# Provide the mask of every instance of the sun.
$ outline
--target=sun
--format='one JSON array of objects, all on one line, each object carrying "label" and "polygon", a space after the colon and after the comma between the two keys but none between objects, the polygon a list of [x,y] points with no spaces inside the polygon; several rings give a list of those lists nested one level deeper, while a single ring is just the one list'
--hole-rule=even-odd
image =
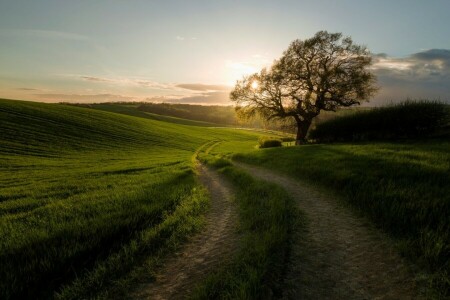
[{"label": "sun", "polygon": [[252,89],[257,89],[259,85],[257,81],[256,80],[252,82],[251,85]]}]

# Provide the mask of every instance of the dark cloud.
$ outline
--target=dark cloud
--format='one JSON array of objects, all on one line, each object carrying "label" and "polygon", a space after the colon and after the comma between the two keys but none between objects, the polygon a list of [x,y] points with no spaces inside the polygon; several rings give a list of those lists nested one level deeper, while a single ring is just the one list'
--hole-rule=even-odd
[{"label": "dark cloud", "polygon": [[231,90],[231,87],[224,85],[217,85],[197,84],[178,84],[174,86],[181,88],[196,91],[227,91]]},{"label": "dark cloud", "polygon": [[110,102],[129,101],[133,101],[137,99],[133,97],[119,95],[109,94],[95,94],[91,95],[71,94],[36,94],[34,95],[45,101],[52,102],[65,102],[88,103],[93,103]]},{"label": "dark cloud", "polygon": [[450,103],[450,50],[442,49],[431,49],[400,58],[389,57],[384,54],[374,55],[374,60],[373,71],[377,75],[379,85],[381,89],[377,96],[369,103],[372,105],[380,105],[386,102],[399,102],[408,98],[417,99],[424,99],[439,100],[445,102]]},{"label": "dark cloud", "polygon": [[431,49],[425,51],[413,54],[411,57],[421,60],[428,61],[439,60],[447,62],[447,63],[450,62],[450,50],[444,49]]}]

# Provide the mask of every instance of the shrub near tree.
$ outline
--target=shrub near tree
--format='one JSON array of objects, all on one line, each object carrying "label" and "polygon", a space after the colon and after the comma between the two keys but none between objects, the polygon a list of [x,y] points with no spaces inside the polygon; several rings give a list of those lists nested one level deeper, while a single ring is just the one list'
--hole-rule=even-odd
[{"label": "shrub near tree", "polygon": [[325,31],[319,31],[311,39],[293,41],[280,59],[274,62],[270,69],[264,68],[258,73],[248,76],[237,82],[229,97],[235,102],[238,116],[245,119],[258,115],[267,120],[271,120],[291,118],[295,120],[297,127],[296,145],[306,142],[306,136],[313,120],[322,111],[335,111],[340,107],[348,107],[368,100],[377,90],[375,83],[376,79],[374,75],[368,68],[372,63],[371,55],[366,47],[354,44],[350,37],[345,37],[340,33],[329,33]]},{"label": "shrub near tree", "polygon": [[277,147],[281,147],[283,142],[282,139],[271,137],[260,137],[259,140],[259,148],[264,148]]}]

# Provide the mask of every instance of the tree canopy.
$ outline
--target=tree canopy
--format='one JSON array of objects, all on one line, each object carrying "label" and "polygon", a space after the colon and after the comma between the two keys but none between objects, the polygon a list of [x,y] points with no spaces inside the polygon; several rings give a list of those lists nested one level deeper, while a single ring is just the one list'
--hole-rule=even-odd
[{"label": "tree canopy", "polygon": [[248,76],[237,82],[230,95],[231,100],[235,102],[238,115],[243,118],[251,117],[257,114],[268,120],[289,118],[294,118],[297,125],[297,144],[306,141],[306,135],[313,119],[319,114],[321,110],[334,111],[340,107],[346,107],[359,104],[364,101],[368,101],[377,90],[375,76],[369,68],[372,62],[371,54],[365,46],[355,45],[350,37],[343,37],[342,33],[329,33],[325,31],[319,31],[310,39],[293,41],[280,59],[275,61],[270,68],[264,68],[258,73]]}]

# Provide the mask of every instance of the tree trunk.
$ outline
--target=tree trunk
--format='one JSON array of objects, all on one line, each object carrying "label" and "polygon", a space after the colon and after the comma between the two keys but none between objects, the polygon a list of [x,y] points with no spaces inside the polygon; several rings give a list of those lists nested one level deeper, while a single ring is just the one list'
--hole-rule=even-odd
[{"label": "tree trunk", "polygon": [[307,119],[303,120],[297,119],[297,128],[296,145],[306,144],[306,136],[310,126],[312,122],[312,119]]}]

